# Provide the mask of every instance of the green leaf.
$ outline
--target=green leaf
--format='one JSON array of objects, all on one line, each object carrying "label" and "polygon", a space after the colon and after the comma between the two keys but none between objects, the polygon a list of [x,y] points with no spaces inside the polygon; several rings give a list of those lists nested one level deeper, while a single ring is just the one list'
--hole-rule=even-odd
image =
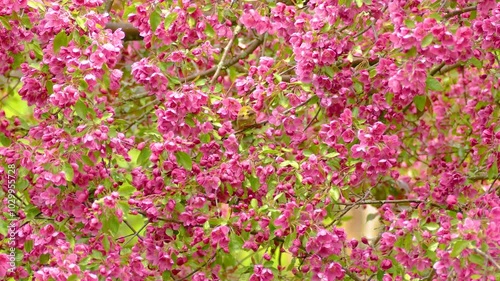
[{"label": "green leaf", "polygon": [[34,51],[38,59],[39,59],[43,58],[43,52],[41,48],[39,43],[35,41],[28,43],[29,48]]},{"label": "green leaf", "polygon": [[253,198],[250,203],[250,206],[254,209],[252,210],[257,210],[258,208],[258,201],[254,198]]},{"label": "green leaf", "polygon": [[272,154],[276,155],[280,155],[281,154],[280,151],[275,150],[271,149],[265,149],[261,151],[261,155]]},{"label": "green leaf", "polygon": [[468,256],[468,260],[473,263],[480,265],[482,265],[484,264],[484,260],[483,256],[476,254],[472,254]]},{"label": "green leaf", "polygon": [[162,18],[161,15],[161,11],[159,7],[156,7],[152,12],[150,16],[150,23],[151,29],[154,33],[158,27],[160,23]]},{"label": "green leaf", "polygon": [[482,61],[479,60],[475,57],[471,57],[473,58],[469,59],[469,62],[473,64],[476,68],[481,69],[482,69],[483,65]]},{"label": "green leaf", "polygon": [[462,252],[464,250],[469,246],[470,242],[471,241],[463,240],[457,240],[453,246],[453,247],[452,251],[450,255],[451,257],[455,257],[459,256]]},{"label": "green leaf", "polygon": [[498,170],[497,161],[494,161],[493,165],[491,167],[488,171],[488,177],[489,179],[493,179],[497,177],[498,173]]},{"label": "green leaf", "polygon": [[47,80],[45,85],[48,93],[50,96],[53,92],[53,82],[49,80],[48,82]]},{"label": "green leaf", "polygon": [[82,155],[81,158],[84,163],[89,166],[94,166],[94,162],[86,155]]},{"label": "green leaf", "polygon": [[46,264],[49,260],[50,257],[49,254],[43,254],[41,255],[39,260],[40,264]]},{"label": "green leaf", "polygon": [[437,242],[433,242],[435,243],[430,244],[427,249],[430,251],[434,252],[437,248],[439,245],[439,243]]},{"label": "green leaf", "polygon": [[[75,17],[75,21],[78,26],[79,27],[84,30],[86,30],[87,26],[86,28],[86,21],[85,19],[81,17],[77,17],[76,19]],[[76,39],[75,37],[75,41],[78,41],[77,37]]]},{"label": "green leaf", "polygon": [[109,229],[114,236],[118,231],[120,224],[118,217],[116,215],[112,214],[109,218],[107,222],[108,224]]},{"label": "green leaf", "polygon": [[2,146],[6,147],[10,146],[11,142],[11,141],[7,136],[6,137],[4,133],[0,133],[0,142],[2,145]]},{"label": "green leaf", "polygon": [[367,215],[366,222],[368,222],[374,219],[378,216],[378,213],[371,213]]},{"label": "green leaf", "polygon": [[331,78],[335,76],[335,72],[332,67],[328,66],[324,66],[326,67],[323,67],[323,71]]},{"label": "green leaf", "polygon": [[13,55],[14,59],[14,61],[12,65],[11,66],[12,69],[17,69],[21,64],[21,63],[25,62],[26,58],[24,54],[23,53],[20,53]]},{"label": "green leaf", "polygon": [[9,18],[2,16],[0,16],[0,21],[3,25],[6,28],[4,29],[11,30],[12,28],[12,27],[9,22]]},{"label": "green leaf", "polygon": [[136,11],[136,10],[138,3],[137,2],[133,3],[133,4],[126,7],[125,7],[124,11],[123,16],[124,19],[128,19],[128,15],[132,13],[135,13]]},{"label": "green leaf", "polygon": [[434,231],[438,229],[439,228],[439,224],[438,224],[434,222],[431,222],[426,224],[422,227],[430,231]]},{"label": "green leaf", "polygon": [[86,120],[87,118],[88,109],[86,105],[80,100],[78,100],[74,106],[75,108],[76,113],[81,119]]},{"label": "green leaf", "polygon": [[414,45],[411,49],[406,52],[406,57],[408,58],[412,58],[416,56],[417,52],[417,50],[415,46]]},{"label": "green leaf", "polygon": [[320,31],[321,33],[325,33],[331,30],[332,26],[327,22],[326,21]]},{"label": "green leaf", "polygon": [[429,33],[428,35],[424,37],[421,43],[421,47],[424,48],[428,46],[432,43],[434,38],[432,34],[433,33]]},{"label": "green leaf", "polygon": [[77,281],[78,280],[78,276],[74,274],[70,276],[69,276],[67,280],[68,281]]},{"label": "green leaf", "polygon": [[167,15],[164,22],[164,26],[165,30],[168,30],[173,22],[177,19],[178,15],[178,14],[174,12]]},{"label": "green leaf", "polygon": [[260,185],[259,179],[256,177],[252,176],[250,177],[249,178],[250,184],[253,191],[255,192],[259,189]]},{"label": "green leaf", "polygon": [[208,23],[206,23],[205,30],[205,32],[207,36],[212,38],[215,37],[215,33],[216,34],[212,26]]},{"label": "green leaf", "polygon": [[405,19],[404,22],[407,27],[411,29],[415,28],[416,26],[413,20],[407,19]]},{"label": "green leaf", "polygon": [[385,271],[381,270],[378,270],[377,275],[377,279],[378,281],[382,281],[383,279],[383,278]]},{"label": "green leaf", "polygon": [[206,143],[210,142],[210,135],[208,134],[203,134],[199,136],[199,138],[202,143]]},{"label": "green leaf", "polygon": [[66,33],[65,30],[63,30],[60,32],[54,37],[53,42],[53,48],[55,53],[58,53],[61,47],[66,46],[67,46],[69,42],[69,38]]},{"label": "green leaf", "polygon": [[109,252],[110,246],[110,241],[109,241],[107,236],[103,237],[102,243],[103,247],[106,252]]},{"label": "green leaf", "polygon": [[29,219],[33,219],[37,215],[41,212],[40,211],[37,207],[33,206],[28,206],[26,210],[25,209],[26,215],[26,217]]},{"label": "green leaf", "polygon": [[296,161],[292,161],[286,160],[281,163],[280,164],[281,167],[285,167],[290,165],[291,166],[296,169],[299,169],[299,166],[297,162]]},{"label": "green leaf", "polygon": [[419,96],[415,96],[413,100],[415,104],[416,108],[417,106],[418,111],[424,111],[426,103],[427,97],[423,95],[417,95]]},{"label": "green leaf", "polygon": [[66,180],[69,182],[71,182],[73,180],[74,176],[74,172],[73,168],[69,163],[65,163],[62,168],[65,175]]},{"label": "green leaf", "polygon": [[186,169],[190,171],[192,168],[192,162],[191,158],[187,153],[180,151],[179,151],[175,153],[175,158],[176,156],[177,163]]},{"label": "green leaf", "polygon": [[151,150],[148,148],[143,148],[139,155],[137,159],[137,164],[144,167],[148,162],[151,154]]},{"label": "green leaf", "polygon": [[31,251],[33,248],[33,240],[26,240],[24,244],[24,249],[26,253],[32,252]]},{"label": "green leaf", "polygon": [[171,280],[171,276],[170,271],[166,270],[168,271],[164,271],[162,274],[162,280],[164,281]]},{"label": "green leaf", "polygon": [[336,152],[332,152],[327,154],[323,157],[328,158],[334,158],[340,155],[340,153]]},{"label": "green leaf", "polygon": [[357,5],[359,8],[362,7],[363,3],[363,1],[361,0],[355,0]]},{"label": "green leaf", "polygon": [[312,97],[307,104],[307,105],[311,105],[316,104],[319,102],[319,97],[316,95]]},{"label": "green leaf", "polygon": [[334,187],[329,190],[329,194],[336,203],[339,200],[340,196],[340,192],[338,188],[336,187]]},{"label": "green leaf", "polygon": [[443,91],[444,88],[443,87],[439,81],[435,78],[431,76],[428,76],[426,80],[426,85],[427,89],[435,91]]}]

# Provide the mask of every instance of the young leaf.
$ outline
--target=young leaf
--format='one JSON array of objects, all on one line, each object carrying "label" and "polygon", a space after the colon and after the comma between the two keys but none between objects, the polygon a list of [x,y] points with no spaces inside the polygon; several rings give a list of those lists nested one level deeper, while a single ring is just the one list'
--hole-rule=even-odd
[{"label": "young leaf", "polygon": [[427,89],[435,91],[443,91],[444,88],[443,87],[439,81],[435,78],[431,76],[428,76],[426,80],[426,85]]},{"label": "young leaf", "polygon": [[80,118],[84,120],[87,119],[88,108],[87,107],[81,100],[78,100],[75,105],[75,110],[77,114]]},{"label": "young leaf", "polygon": [[111,232],[111,234],[115,235],[118,231],[120,224],[120,223],[116,215],[112,214],[107,221],[109,228],[109,229]]},{"label": "young leaf", "polygon": [[54,38],[53,43],[53,48],[55,53],[58,53],[61,47],[66,46],[68,45],[69,41],[69,39],[65,31],[66,30],[63,30],[57,34]]},{"label": "young leaf", "polygon": [[429,33],[428,35],[424,37],[421,43],[421,47],[424,48],[430,45],[432,42],[434,38],[432,34],[433,33]]},{"label": "young leaf", "polygon": [[151,154],[151,150],[148,148],[143,148],[139,155],[137,159],[137,164],[142,165],[140,166],[145,166],[147,163]]},{"label": "young leaf", "polygon": [[451,253],[451,257],[456,257],[462,253],[462,251],[466,249],[470,243],[470,241],[464,240],[457,240],[454,245]]},{"label": "young leaf", "polygon": [[213,27],[207,22],[205,26],[205,32],[207,35],[207,36],[211,38],[215,37],[215,31]]},{"label": "young leaf", "polygon": [[177,13],[171,13],[167,15],[164,22],[164,26],[165,30],[168,30],[173,22],[177,19],[178,15]]},{"label": "young leaf", "polygon": [[488,171],[488,177],[489,179],[493,179],[497,177],[498,173],[498,168],[497,163],[495,160],[493,164]]},{"label": "young leaf", "polygon": [[413,101],[414,101],[416,108],[417,106],[418,111],[424,111],[426,103],[427,97],[423,95],[417,95],[419,96],[415,96]]},{"label": "young leaf", "polygon": [[192,168],[192,162],[191,158],[187,153],[180,151],[179,151],[175,153],[177,163],[186,169],[190,171]]},{"label": "young leaf", "polygon": [[156,7],[152,12],[150,16],[150,23],[151,29],[154,33],[155,32],[159,25],[161,21],[161,11],[159,7]]},{"label": "young leaf", "polygon": [[74,172],[73,168],[69,163],[65,163],[63,166],[63,171],[65,175],[66,180],[70,182],[73,180],[74,176]]},{"label": "young leaf", "polygon": [[431,222],[426,224],[422,227],[430,231],[434,231],[438,229],[439,228],[439,224],[438,224],[434,222]]}]

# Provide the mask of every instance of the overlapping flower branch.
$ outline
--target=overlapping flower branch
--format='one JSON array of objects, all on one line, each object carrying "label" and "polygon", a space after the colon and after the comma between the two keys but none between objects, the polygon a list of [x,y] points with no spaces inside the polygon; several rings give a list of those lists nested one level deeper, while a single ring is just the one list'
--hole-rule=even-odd
[{"label": "overlapping flower branch", "polygon": [[[449,256],[459,252],[473,261],[463,260],[477,272],[499,268],[494,251],[471,240],[485,241],[481,231],[493,233],[493,225],[480,225],[481,221],[494,220],[496,203],[493,192],[498,173],[488,172],[488,179],[493,181],[484,197],[473,202],[487,206],[482,211],[457,202],[454,188],[472,198],[477,191],[466,186],[466,180],[473,181],[460,173],[462,165],[473,163],[477,156],[471,149],[460,155],[460,148],[455,148],[444,162],[436,151],[449,149],[452,144],[465,144],[470,136],[481,136],[481,145],[488,147],[495,132],[486,126],[492,111],[488,106],[466,104],[464,111],[477,123],[475,131],[456,127],[458,138],[448,138],[439,131],[437,145],[427,117],[408,123],[416,128],[397,128],[406,120],[401,118],[401,107],[411,104],[402,112],[411,117],[422,113],[426,107],[421,98],[434,101],[437,113],[430,113],[431,124],[446,133],[450,129],[443,116],[448,117],[446,96],[437,94],[440,81],[430,79],[432,91],[424,92],[425,76],[445,74],[470,62],[457,62],[449,65],[437,60],[437,66],[420,64],[413,68],[412,62],[403,63],[402,60],[391,60],[395,50],[405,52],[410,44],[420,50],[421,42],[404,42],[392,50],[351,57],[347,63],[344,56],[351,54],[352,46],[336,50],[343,55],[336,57],[318,46],[318,61],[336,69],[330,78],[313,81],[322,84],[312,91],[299,83],[287,83],[312,77],[310,46],[302,47],[299,40],[317,43],[302,27],[310,23],[316,31],[322,28],[319,24],[331,14],[326,13],[320,19],[303,15],[295,24],[286,20],[297,10],[282,5],[273,11],[277,13],[262,15],[245,5],[241,21],[246,29],[262,35],[252,38],[250,32],[246,35],[251,43],[231,58],[227,58],[239,31],[221,25],[219,32],[234,32],[216,63],[210,60],[206,69],[177,79],[186,85],[173,95],[165,85],[173,73],[157,67],[157,58],[133,58],[132,75],[148,94],[130,96],[126,101],[135,101],[151,94],[159,99],[137,107],[146,112],[127,126],[113,124],[114,110],[105,100],[119,90],[127,90],[113,85],[115,90],[99,92],[91,86],[102,78],[102,71],[89,72],[81,86],[86,89],[75,99],[72,90],[73,77],[61,66],[62,57],[72,62],[66,65],[80,64],[84,70],[87,63],[113,68],[121,48],[120,31],[112,34],[89,25],[94,34],[114,36],[107,46],[109,38],[87,37],[95,45],[80,54],[80,44],[52,48],[51,43],[64,41],[65,34],[54,30],[57,40],[41,32],[45,52],[43,71],[25,66],[22,97],[33,104],[47,102],[42,97],[49,95],[39,88],[34,77],[47,75],[47,81],[59,81],[50,101],[62,110],[53,116],[36,117],[48,121],[49,125],[32,127],[29,137],[38,146],[32,158],[27,144],[23,153],[1,148],[0,153],[11,161],[22,159],[30,174],[36,174],[29,183],[35,185],[35,179],[45,184],[28,189],[31,200],[47,214],[59,214],[60,225],[70,231],[84,221],[84,236],[90,237],[89,247],[109,253],[110,258],[100,263],[99,274],[118,274],[112,256],[138,236],[134,252],[122,258],[130,259],[118,276],[128,281],[127,269],[151,278],[159,278],[158,272],[175,272],[177,280],[208,280],[206,274],[221,264],[214,265],[214,258],[229,254],[229,242],[245,240],[243,246],[236,244],[237,251],[242,248],[254,250],[254,255],[260,247],[280,251],[278,272],[270,272],[274,265],[254,264],[252,279],[269,280],[269,276],[282,276],[283,250],[299,260],[300,266],[291,265],[297,278],[328,276],[330,280],[342,280],[345,274],[355,281],[373,277],[381,272],[378,267],[388,271],[384,275],[385,281],[407,272],[416,277],[445,279],[447,268],[454,267]],[[288,109],[283,104],[265,104],[272,109],[264,112],[277,120],[269,120],[236,132],[236,135],[270,123],[264,136],[261,131],[254,140],[239,141],[229,131],[214,131],[209,122],[188,127],[177,126],[176,120],[197,122],[206,120],[187,120],[208,104],[206,93],[189,88],[191,83],[207,77],[217,86],[232,89],[225,83],[223,71],[243,60],[252,59],[248,65],[258,64],[250,69],[241,66],[237,71],[253,83],[250,88],[242,87],[235,95],[257,95],[268,81],[269,88],[288,94]],[[22,235],[38,242],[33,252],[26,242],[25,255],[31,255],[30,260],[42,259],[40,253],[56,253],[59,264],[33,263],[40,278],[49,278],[55,272],[68,275],[72,271],[63,263],[64,249],[74,250],[65,237],[50,226],[31,232],[30,225],[22,225]],[[343,230],[333,227],[350,210],[361,205],[381,205],[380,214],[389,226],[371,243],[359,248],[356,241],[347,239]],[[270,19],[287,27],[278,37],[290,36],[285,31],[298,29],[296,37],[288,41],[298,63],[281,73],[278,86],[270,75],[266,81],[260,78],[289,65],[274,68],[269,57],[274,36],[264,34]],[[371,192],[380,187],[383,174],[397,179],[401,170],[408,172],[416,199],[377,199]],[[399,24],[407,7],[392,2],[387,10],[392,18],[379,18],[356,34],[353,30],[347,31],[359,40],[366,38],[377,41],[391,32],[380,33],[380,22],[383,19]],[[125,137],[132,125],[139,125],[157,108],[158,128],[163,140],[156,142],[154,138],[143,140],[135,146],[135,139]],[[365,24],[364,15],[377,14],[363,3],[339,8],[344,21],[354,19],[334,34],[342,33],[351,25]],[[408,99],[403,92],[392,109],[379,94],[379,89],[389,96],[386,84],[397,90],[400,82],[407,87],[418,81],[419,100]],[[223,101],[206,109],[214,115],[212,120],[232,120],[239,101],[229,95],[220,97]],[[141,5],[132,20],[146,35],[154,22],[166,15]],[[143,38],[133,24],[108,23],[108,28],[125,32],[124,41],[144,39],[149,45],[150,33]],[[110,222],[115,226],[122,222],[133,234],[118,237],[111,242],[105,230]],[[405,142],[417,141],[429,161],[422,160],[422,154],[406,151],[413,161],[401,160]],[[124,217],[118,202],[131,206],[130,213],[147,219],[142,225],[133,225]],[[137,190],[129,199],[114,190],[128,184]],[[35,157],[44,169],[50,163],[65,171],[58,174],[49,169],[43,170],[31,162]],[[447,14],[443,18],[449,20],[476,8],[468,7]],[[129,161],[132,147],[139,151],[136,168],[124,162]],[[380,66],[380,81],[370,81],[369,70]],[[199,16],[199,7],[184,7],[181,13]],[[179,255],[190,251],[203,259],[188,261]],[[160,26],[158,34],[166,42],[172,39],[164,33],[166,26]],[[356,92],[346,81],[363,80]],[[437,243],[437,255],[422,253]],[[355,102],[336,104],[345,94]],[[478,79],[468,89],[475,91],[483,86]],[[67,14],[51,10],[49,15],[58,19]],[[412,208],[404,211],[392,207],[408,203]],[[64,131],[60,127],[78,123],[78,128]],[[179,51],[172,56],[172,62],[183,61]],[[121,75],[118,69],[107,69],[104,74]],[[185,30],[192,31],[194,25],[180,21]],[[168,244],[175,240],[185,247],[177,249]],[[338,89],[322,92],[333,81]],[[394,41],[407,38],[405,33],[395,34]],[[113,1],[106,1],[105,10],[110,11]],[[395,259],[379,261],[386,253]],[[257,84],[251,76],[260,70]],[[338,190],[337,199],[326,191]],[[424,175],[410,175],[414,164],[415,170]],[[351,16],[362,10],[365,14],[357,18]],[[256,57],[249,56],[265,44]],[[463,38],[472,38],[463,27]],[[35,215],[33,219],[57,219]],[[86,112],[86,107],[96,107],[93,113]],[[106,187],[93,185],[107,180]],[[119,174],[130,172],[126,181]],[[65,116],[65,120],[55,124],[54,120]],[[342,255],[348,246],[353,253]],[[45,153],[51,162],[42,162]],[[182,234],[180,238],[172,234],[174,230]],[[96,270],[85,268],[85,275]],[[387,7],[376,2],[374,8]],[[353,36],[338,36],[348,41]],[[374,108],[385,113],[369,112]],[[90,14],[89,19],[102,22]],[[208,206],[207,214],[199,211]],[[169,100],[162,100],[166,91]],[[179,257],[175,266],[172,257]],[[79,122],[69,123],[73,117]],[[382,77],[391,72],[393,77]],[[456,89],[445,94],[453,95]],[[154,108],[161,101],[162,107]]]}]

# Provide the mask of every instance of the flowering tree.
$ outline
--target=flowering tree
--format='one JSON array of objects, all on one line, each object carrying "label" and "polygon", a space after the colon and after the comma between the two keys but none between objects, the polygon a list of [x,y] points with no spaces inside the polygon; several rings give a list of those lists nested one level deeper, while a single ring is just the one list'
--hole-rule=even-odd
[{"label": "flowering tree", "polygon": [[[372,280],[500,280],[500,202],[499,193],[500,97],[500,1],[491,0],[388,1],[376,0],[236,1],[167,0],[163,1],[43,0],[2,0],[0,7],[0,71],[2,83],[0,121],[0,153],[2,192],[0,274],[2,280]],[[369,205],[379,207],[381,227],[378,239],[348,240],[341,224],[349,210]]]}]

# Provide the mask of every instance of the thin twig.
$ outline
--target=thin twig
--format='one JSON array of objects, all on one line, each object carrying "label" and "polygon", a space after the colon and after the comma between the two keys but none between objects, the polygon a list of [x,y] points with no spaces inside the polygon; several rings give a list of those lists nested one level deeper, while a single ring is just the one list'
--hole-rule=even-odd
[{"label": "thin twig", "polygon": [[464,13],[475,11],[478,8],[475,6],[470,6],[472,7],[467,7],[463,9],[447,13],[447,14],[443,16],[443,19],[449,19],[455,16],[460,15]]},{"label": "thin twig", "polygon": [[428,281],[431,281],[434,276],[436,272],[434,268],[433,267],[430,273],[426,279],[424,280]]},{"label": "thin twig", "polygon": [[235,29],[232,37],[224,49],[223,54],[217,66],[215,73],[212,78],[210,82],[210,84],[213,84],[219,76],[220,72],[224,65],[224,62],[230,49],[233,44],[234,41],[238,34],[241,30],[241,25],[237,25]]},{"label": "thin twig", "polygon": [[109,13],[111,10],[112,6],[114,2],[114,0],[107,0],[105,3],[105,12]]},{"label": "thin twig", "polygon": [[399,200],[371,200],[359,201],[352,203],[336,203],[334,204],[347,206],[360,205],[374,205],[395,204],[402,204],[421,203],[425,203],[425,201],[424,200],[414,199],[403,199]]},{"label": "thin twig", "polygon": [[362,279],[361,279],[356,275],[348,269],[345,267],[343,268],[347,275],[352,279],[356,281],[362,281]]},{"label": "thin twig", "polygon": [[497,269],[499,272],[500,270],[500,265],[488,254],[484,252],[477,248],[474,248],[474,251],[481,255],[491,262]]},{"label": "thin twig", "polygon": [[349,205],[343,209],[341,213],[334,219],[333,218],[332,222],[328,223],[325,228],[329,228],[331,226],[335,224],[348,212],[355,207],[361,204],[361,202],[365,202],[366,197],[370,194],[370,190],[364,194],[363,198],[362,198],[354,203]]},{"label": "thin twig", "polygon": [[[376,18],[373,22],[364,29],[353,36],[353,38],[356,38],[360,36],[369,30],[370,28],[374,27],[377,21],[377,20]],[[387,6],[384,6],[382,10],[381,11],[383,14],[387,8]]]},{"label": "thin twig", "polygon": [[140,231],[135,232],[133,236],[124,244],[123,245],[122,247],[126,246],[129,242],[131,242],[134,237],[139,235],[139,233],[150,223],[149,221],[145,223],[141,228],[141,229],[138,230]]},{"label": "thin twig", "polygon": [[321,107],[319,107],[314,116],[307,125],[304,129],[303,132],[305,132],[313,123],[317,118],[319,114],[320,110],[321,112]]},{"label": "thin twig", "polygon": [[210,261],[216,256],[217,252],[216,250],[213,255],[206,261],[201,265],[195,269],[190,273],[184,277],[180,279],[176,280],[177,281],[181,281],[186,280],[193,275],[199,271],[203,268],[207,266]]},{"label": "thin twig", "polygon": [[[147,116],[155,109],[154,107],[147,111],[142,115],[135,121],[129,124],[125,129],[125,131],[126,131],[131,128],[134,124],[137,124],[141,122],[145,119],[147,118]],[[156,99],[154,102],[158,102]]]},{"label": "thin twig", "polygon": [[464,62],[459,62],[452,65],[449,65],[444,67],[439,71],[437,72],[440,74],[444,74],[453,70],[459,67],[463,66]]},{"label": "thin twig", "polygon": [[[138,232],[130,225],[130,224],[127,220],[124,220],[124,222],[129,228],[133,233],[134,234]],[[138,236],[138,238],[142,240],[142,238]]]},{"label": "thin twig", "polygon": [[[223,64],[222,68],[227,68],[235,64],[240,60],[245,58],[251,54],[262,42],[262,37],[259,37],[251,42],[245,50],[238,56],[231,59],[225,63]],[[215,66],[207,70],[188,76],[184,78],[179,78],[183,82],[187,82],[192,81],[196,79],[206,77],[212,75],[216,72],[217,68],[217,66]]]},{"label": "thin twig", "polygon": [[434,68],[430,71],[430,76],[433,76],[442,69],[445,65],[444,61],[443,63],[440,64]]},{"label": "thin twig", "polygon": [[124,98],[124,101],[133,101],[139,99],[141,99],[145,97],[152,96],[154,96],[150,94],[152,93],[145,92],[141,93],[138,94],[134,95],[133,95],[127,98]]},{"label": "thin twig", "polygon": [[493,181],[490,186],[488,190],[488,193],[491,193],[493,191],[493,187],[497,180],[500,178],[500,174],[498,174]]},{"label": "thin twig", "polygon": [[263,41],[261,51],[259,56],[257,60],[258,65],[260,62],[260,58],[264,56],[265,54],[265,49],[266,49],[265,47],[268,35],[267,31],[266,33],[264,33]]},{"label": "thin twig", "polygon": [[299,108],[309,103],[316,95],[312,95],[312,96],[307,99],[307,100],[300,104],[294,107],[288,109],[283,112],[283,114],[286,114],[291,111]]},{"label": "thin twig", "polygon": [[140,34],[139,30],[131,24],[129,23],[121,22],[115,23],[117,22],[110,22],[106,24],[105,29],[110,29],[113,31],[120,29],[125,33],[125,37],[122,39],[125,41],[141,41],[144,39],[143,38]]}]

